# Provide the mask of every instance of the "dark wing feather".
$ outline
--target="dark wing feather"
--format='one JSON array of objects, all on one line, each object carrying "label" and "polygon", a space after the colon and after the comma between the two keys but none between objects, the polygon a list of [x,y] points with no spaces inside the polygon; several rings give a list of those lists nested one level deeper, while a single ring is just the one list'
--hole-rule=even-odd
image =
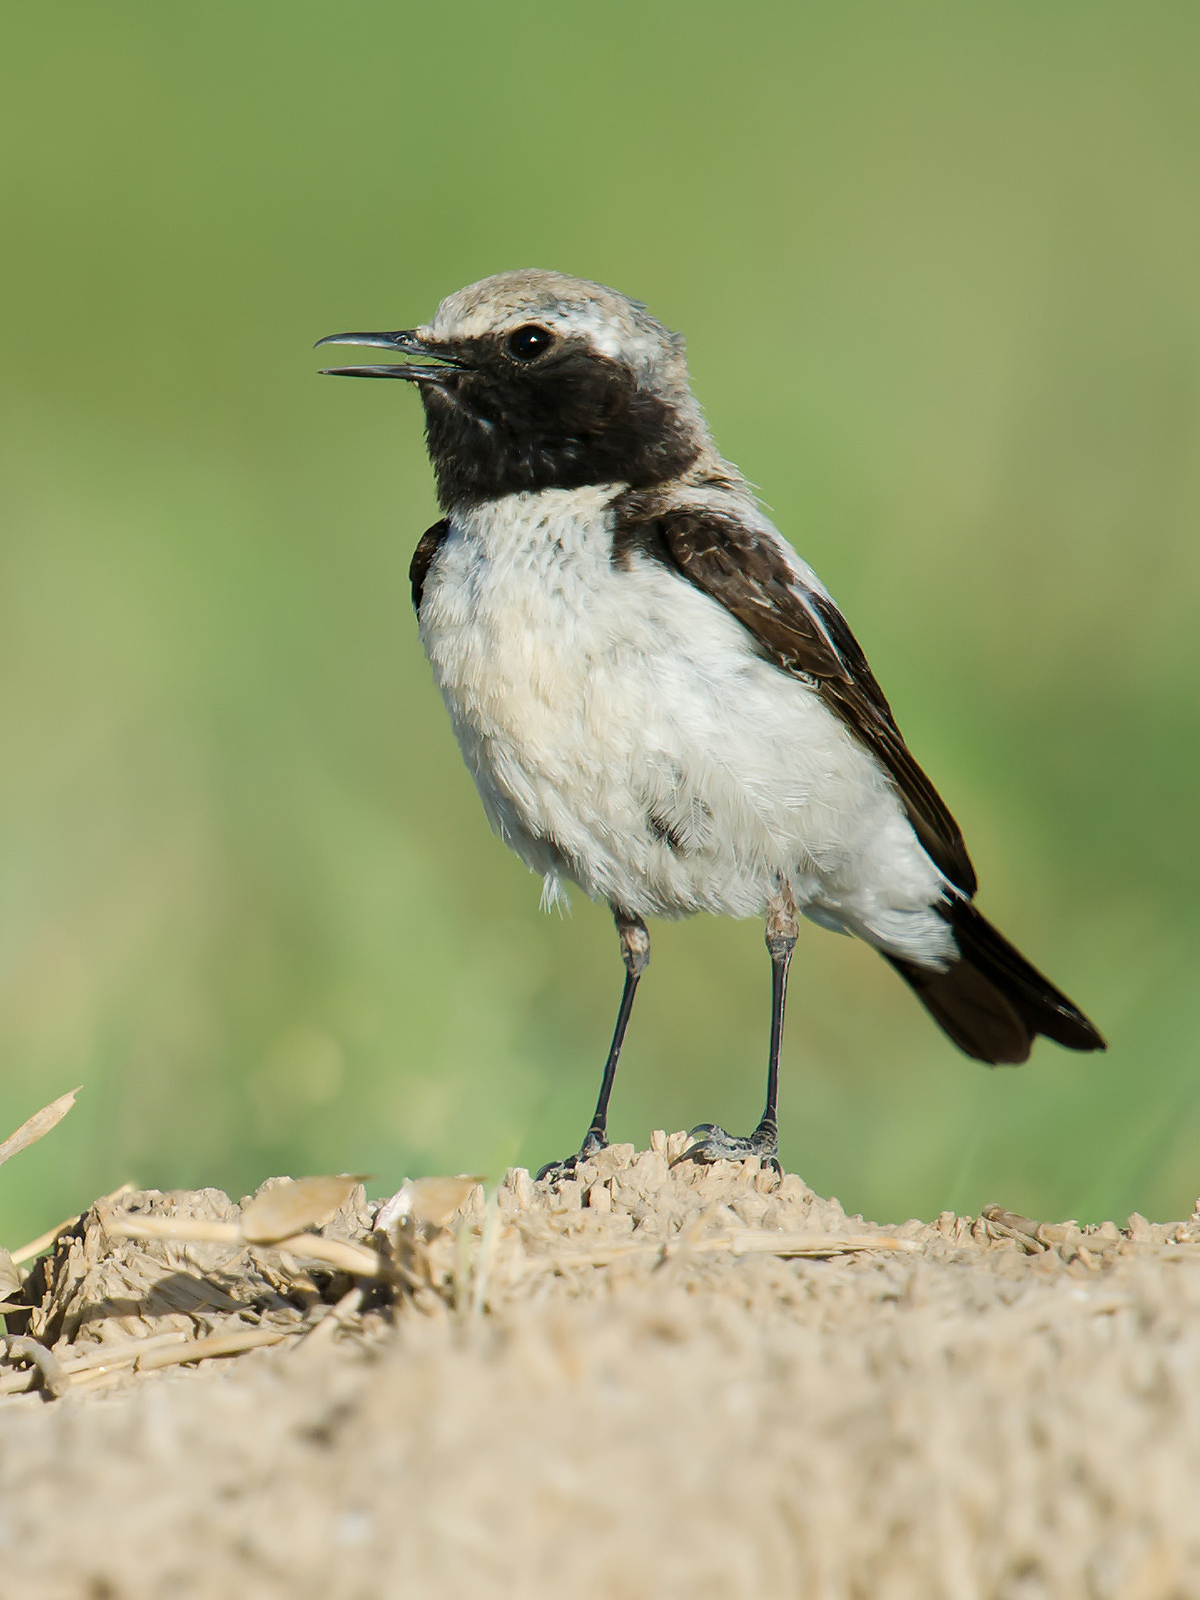
[{"label": "dark wing feather", "polygon": [[944,971],[932,970],[883,952],[951,1039],[967,1054],[990,1064],[1019,1063],[1027,1058],[1037,1035],[1043,1035],[1074,1051],[1106,1050],[1104,1038],[1077,1006],[1052,984],[966,900],[954,898],[938,908],[953,928],[961,958]]},{"label": "dark wing feather", "polygon": [[764,655],[789,674],[810,679],[823,700],[891,775],[921,844],[945,876],[969,897],[976,891],[976,878],[957,823],[902,739],[886,699],[846,622],[826,594],[805,584],[774,539],[733,515],[714,508],[674,506],[646,495],[628,494],[618,503],[614,539],[614,561],[627,561],[635,550],[665,562],[724,607],[745,626]]},{"label": "dark wing feather", "polygon": [[449,520],[442,519],[427,530],[420,539],[411,560],[409,574],[414,610],[419,613],[424,586],[431,564],[449,532]]}]

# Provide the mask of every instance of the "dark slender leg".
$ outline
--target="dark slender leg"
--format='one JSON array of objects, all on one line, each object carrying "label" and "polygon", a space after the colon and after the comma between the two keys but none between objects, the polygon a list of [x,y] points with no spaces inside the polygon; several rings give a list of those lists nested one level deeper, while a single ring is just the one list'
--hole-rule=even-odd
[{"label": "dark slender leg", "polygon": [[538,1180],[569,1175],[579,1164],[607,1145],[606,1127],[609,1101],[615,1080],[618,1063],[639,980],[649,963],[650,943],[647,930],[640,918],[627,916],[614,910],[626,975],[612,1042],[606,1062],[595,1112],[578,1153],[560,1162],[549,1163],[538,1172]]},{"label": "dark slender leg", "polygon": [[772,927],[773,913],[768,912],[766,942],[772,963],[772,1008],[766,1105],[756,1133],[769,1138],[773,1147],[777,1147],[778,1132],[777,1115],[779,1059],[782,1041],[790,963],[797,937],[794,908],[790,908],[790,926]]},{"label": "dark slender leg", "polygon": [[779,1171],[777,1111],[779,1057],[782,1040],[789,968],[798,930],[794,901],[788,885],[782,883],[778,894],[769,902],[766,919],[766,942],[772,963],[772,1009],[766,1103],[763,1115],[754,1133],[747,1138],[732,1136],[715,1124],[701,1124],[691,1130],[693,1142],[676,1160],[713,1161],[723,1159],[742,1159],[755,1154]]}]

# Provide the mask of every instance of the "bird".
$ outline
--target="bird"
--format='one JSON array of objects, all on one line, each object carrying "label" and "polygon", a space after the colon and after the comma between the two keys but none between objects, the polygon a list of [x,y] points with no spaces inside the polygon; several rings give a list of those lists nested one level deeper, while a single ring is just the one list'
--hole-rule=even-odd
[{"label": "bird", "polygon": [[317,342],[386,349],[391,363],[325,369],[326,375],[407,381],[418,389],[441,517],[418,541],[410,568],[412,598],[422,643],[492,829],[542,880],[542,905],[561,903],[568,881],[612,910],[626,976],[594,1114],[577,1153],[543,1167],[538,1177],[561,1181],[607,1145],[608,1107],[636,991],[651,957],[647,919],[709,914],[763,918],[772,976],[765,1112],[749,1136],[700,1122],[678,1160],[778,1162],[779,1063],[789,972],[800,919],[859,938],[881,954],[961,1052],[988,1065],[1023,1063],[1039,1035],[1077,1052],[1107,1047],[1093,1023],[985,919],[974,903],[977,881],[958,823],[908,748],[868,661],[828,590],[767,517],[746,478],[719,454],[691,386],[683,339],[618,290],[564,273],[530,269],[498,273],[449,295],[429,323],[408,330],[333,334]]}]

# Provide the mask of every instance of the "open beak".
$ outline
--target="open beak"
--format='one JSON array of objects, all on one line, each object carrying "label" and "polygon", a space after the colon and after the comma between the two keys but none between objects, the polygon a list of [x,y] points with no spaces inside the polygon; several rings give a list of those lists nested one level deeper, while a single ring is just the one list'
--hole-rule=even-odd
[{"label": "open beak", "polygon": [[376,378],[394,378],[417,382],[442,382],[448,374],[462,367],[464,363],[439,351],[420,339],[414,329],[390,332],[350,332],[328,336],[319,340],[314,348],[334,344],[376,347],[409,355],[433,357],[441,364],[431,365],[413,361],[394,365],[374,365],[343,367],[322,370],[321,375],[331,375]]}]

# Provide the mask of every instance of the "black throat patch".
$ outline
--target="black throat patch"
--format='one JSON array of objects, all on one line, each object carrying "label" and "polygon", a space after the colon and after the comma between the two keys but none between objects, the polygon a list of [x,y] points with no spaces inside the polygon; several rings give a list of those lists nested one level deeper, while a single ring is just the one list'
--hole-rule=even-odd
[{"label": "black throat patch", "polygon": [[428,444],[442,509],[475,505],[517,492],[617,482],[644,489],[678,476],[694,462],[700,450],[695,431],[668,400],[640,386],[630,368],[599,355],[582,341],[562,341],[549,357],[526,369],[512,363],[490,339],[477,339],[454,348],[467,365],[422,388]]}]

